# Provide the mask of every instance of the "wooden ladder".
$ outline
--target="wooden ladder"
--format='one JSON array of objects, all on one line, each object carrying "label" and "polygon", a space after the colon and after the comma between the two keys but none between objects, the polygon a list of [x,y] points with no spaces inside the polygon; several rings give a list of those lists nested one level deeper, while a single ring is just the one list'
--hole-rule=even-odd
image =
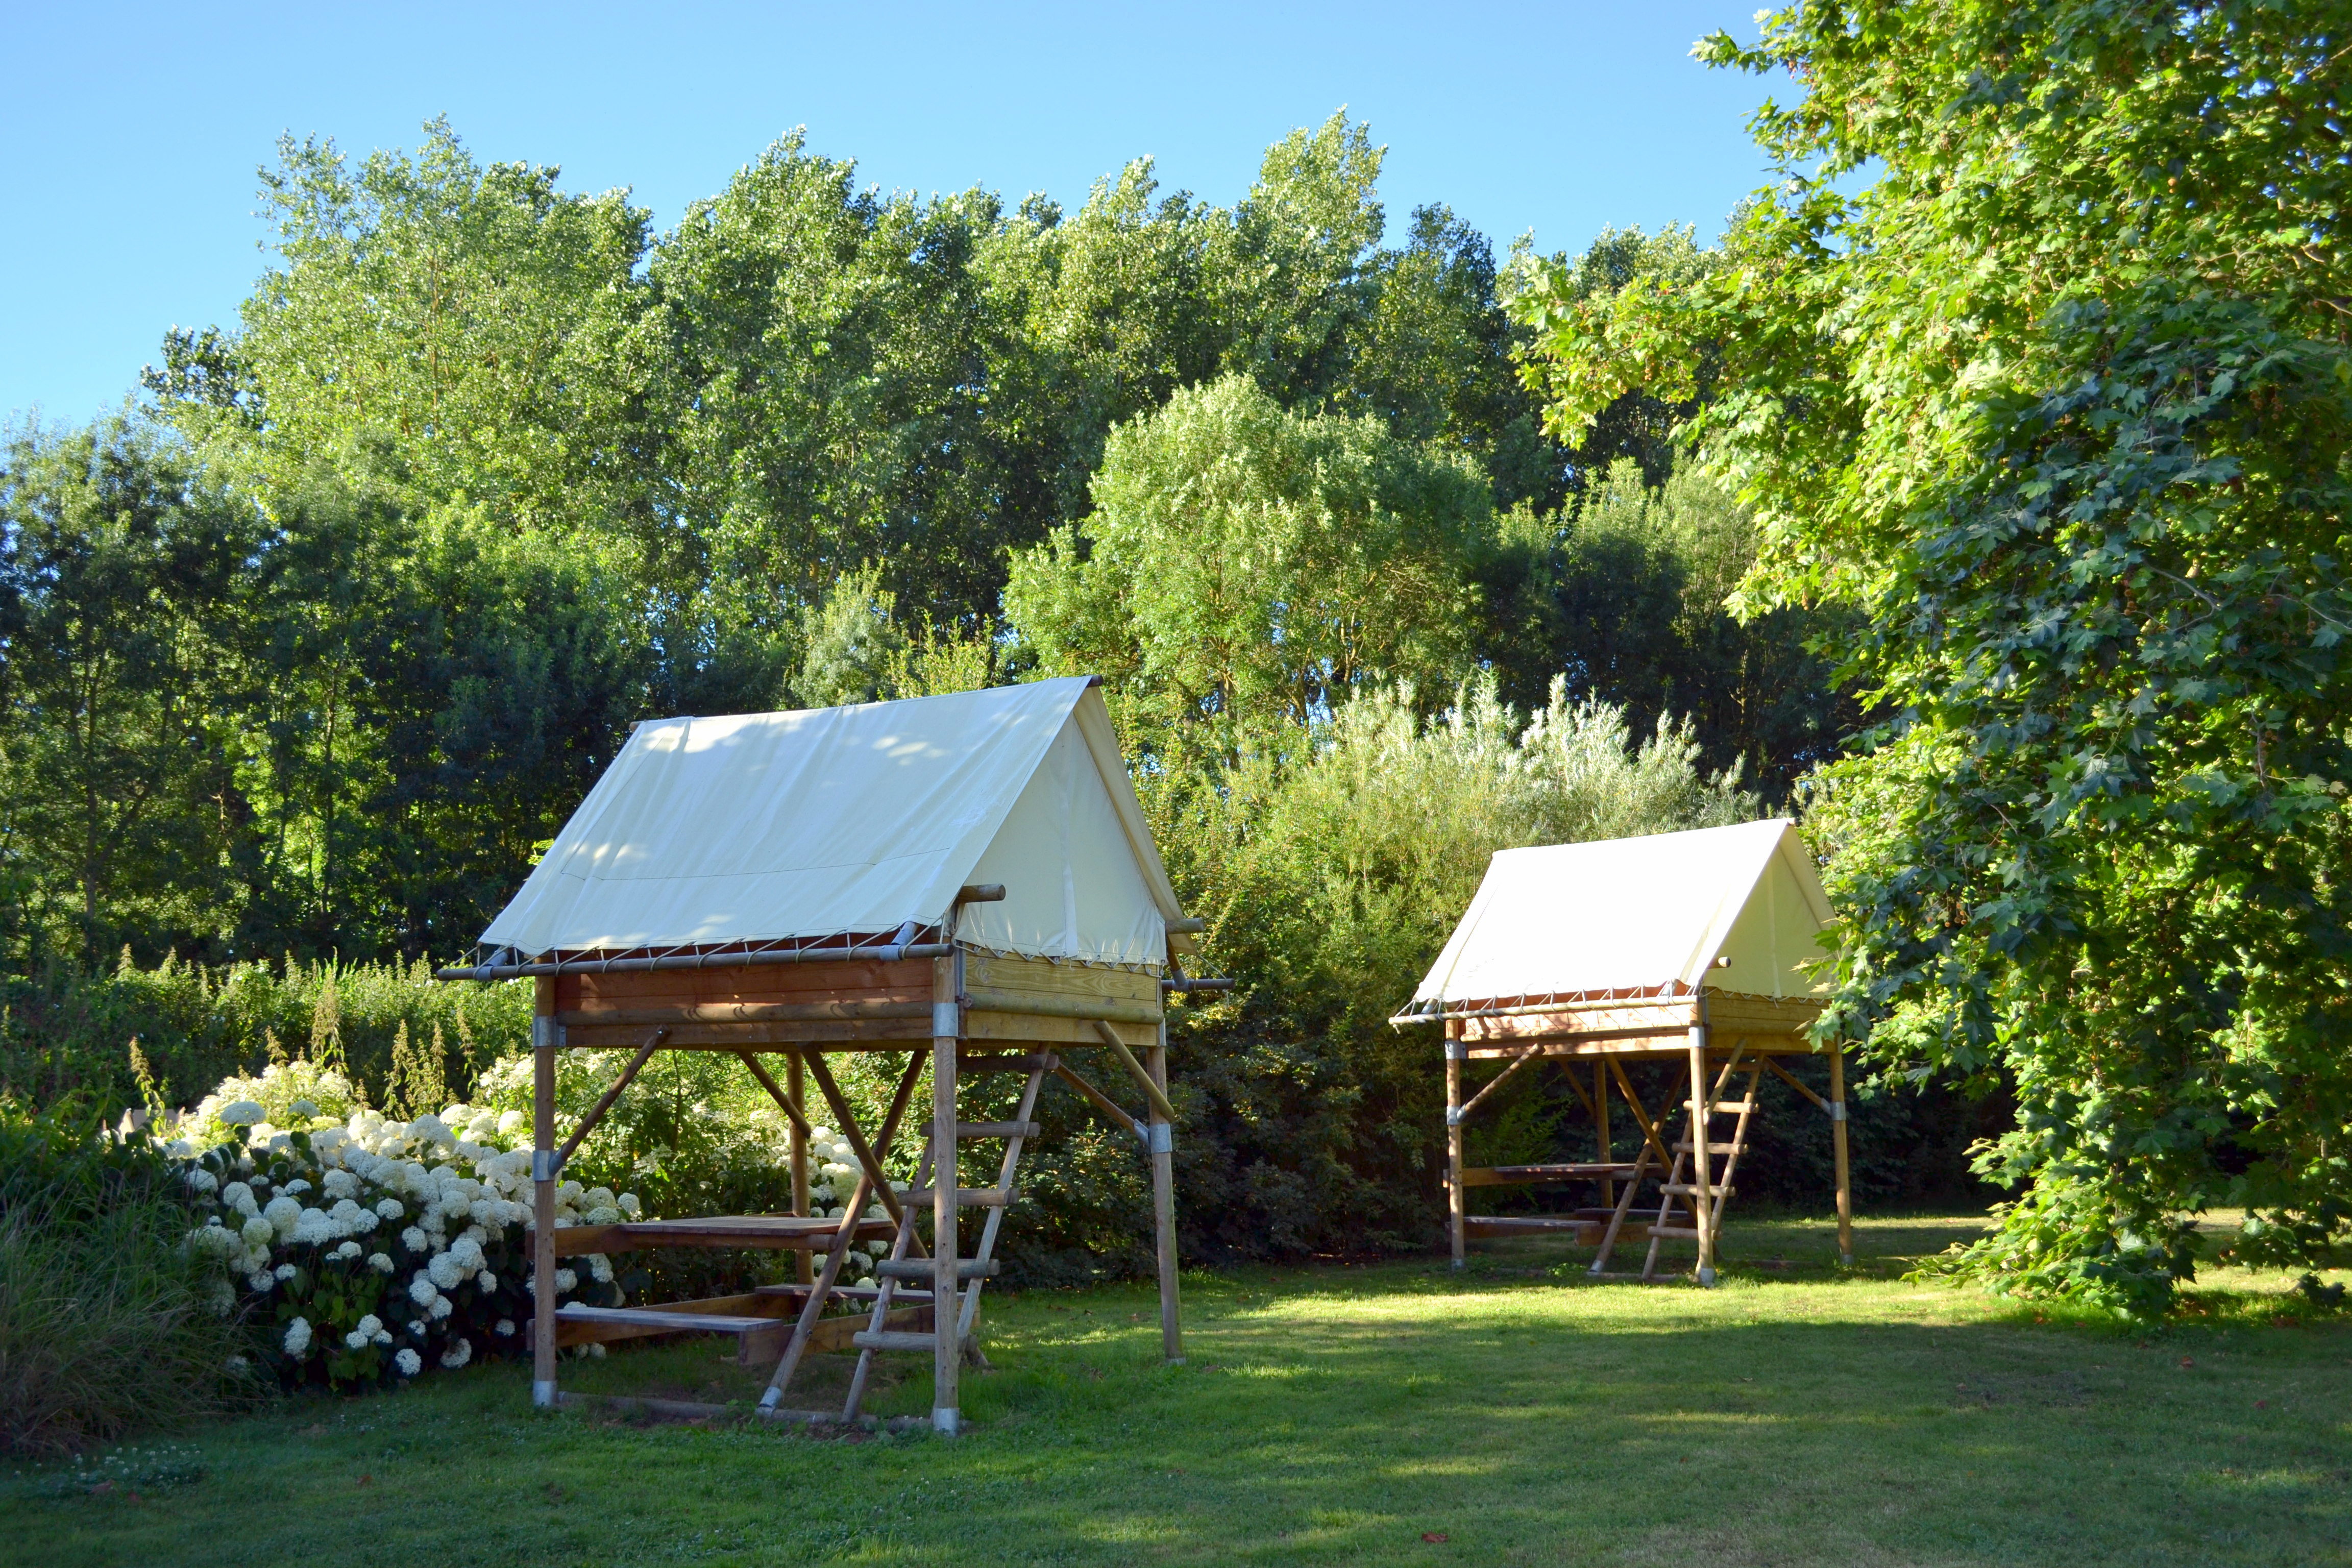
[{"label": "wooden ladder", "polygon": [[[1709,1205],[1704,1218],[1710,1244],[1718,1237],[1727,1200],[1737,1191],[1733,1184],[1738,1160],[1745,1150],[1764,1061],[1759,1057],[1746,1067],[1748,1077],[1744,1098],[1728,1102],[1720,1098],[1740,1064],[1736,1049],[1718,1075],[1704,1105],[1708,1121],[1724,1114],[1737,1117],[1729,1140],[1718,1143],[1711,1131],[1706,1135],[1709,1167],[1719,1155],[1724,1162],[1719,1175],[1710,1168],[1705,1174]],[[1646,1282],[1654,1279],[1663,1243],[1668,1239],[1699,1239],[1702,1216],[1697,1203],[1699,1173],[1692,1160],[1697,1150],[1699,1124],[1696,1114],[1686,1114],[1683,1137],[1674,1145],[1672,1168],[1659,1187],[1662,1201],[1649,1231],[1650,1244],[1641,1278]],[[1688,1224],[1675,1224],[1677,1203],[1686,1212]]]},{"label": "wooden ladder", "polygon": [[[971,1341],[985,1281],[999,1270],[992,1253],[1006,1210],[1013,1200],[1018,1163],[1024,1142],[1039,1131],[1032,1119],[1042,1082],[1055,1059],[1049,1055],[1035,1058],[1014,1115],[1008,1122],[957,1123],[958,1139],[1003,1139],[1006,1145],[996,1186],[990,1189],[958,1189],[956,1206],[984,1206],[988,1211],[974,1255],[957,1260],[956,1278],[961,1290],[943,1304],[929,1291],[900,1290],[899,1280],[934,1280],[934,1264],[928,1258],[907,1256],[919,1244],[914,1222],[933,1179],[934,1146],[927,1139],[887,1258],[876,1265],[877,1287],[869,1327],[852,1338],[860,1353],[845,1405],[844,1422],[856,1419],[877,1352],[912,1352],[936,1355],[945,1335],[959,1355],[977,1356]],[[890,1331],[886,1326],[894,1299],[931,1300],[933,1329],[929,1333]]]}]

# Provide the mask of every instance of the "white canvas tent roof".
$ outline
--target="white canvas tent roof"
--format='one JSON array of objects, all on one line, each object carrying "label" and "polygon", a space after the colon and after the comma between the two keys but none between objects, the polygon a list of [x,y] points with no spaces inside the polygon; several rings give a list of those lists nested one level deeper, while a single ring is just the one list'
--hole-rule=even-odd
[{"label": "white canvas tent roof", "polygon": [[1504,998],[1591,997],[1701,988],[1778,997],[1813,995],[1820,987],[1801,966],[1824,955],[1815,938],[1832,912],[1811,859],[1789,820],[1772,819],[1722,827],[1604,841],[1497,851],[1475,898],[1414,996],[1414,1004],[1483,1002]]},{"label": "white canvas tent roof", "polygon": [[531,953],[727,943],[880,932],[941,922],[965,884],[1003,882],[1004,900],[962,907],[956,938],[1001,952],[1101,963],[1159,965],[1167,956],[1165,922],[1181,913],[1127,775],[1103,700],[1082,676],[931,698],[813,710],[670,720],[640,724],[482,941]]}]

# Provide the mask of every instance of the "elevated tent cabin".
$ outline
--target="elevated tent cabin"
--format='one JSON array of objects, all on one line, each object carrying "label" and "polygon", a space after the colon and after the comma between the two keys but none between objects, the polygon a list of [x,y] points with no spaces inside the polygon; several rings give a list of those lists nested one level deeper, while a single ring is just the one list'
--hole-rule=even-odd
[{"label": "elevated tent cabin", "polygon": [[[1140,812],[1095,681],[1074,678],[962,694],[817,710],[641,723],[482,940],[483,962],[439,973],[448,981],[535,977],[535,1400],[554,1404],[558,1347],[679,1331],[736,1334],[746,1360],[777,1359],[762,1408],[775,1410],[803,1353],[814,1348],[859,1351],[845,1417],[856,1416],[875,1352],[917,1351],[933,1359],[935,1427],[957,1427],[958,1384],[1003,1219],[1044,1078],[1057,1075],[1140,1140],[1152,1169],[1165,1353],[1181,1359],[1163,994],[1219,984],[1183,980],[1178,964],[1202,923],[1183,917]],[[793,1131],[790,1212],[560,1227],[551,1223],[562,1165],[656,1049],[730,1051],[782,1109]],[[556,1307],[557,1258],[651,1246],[753,1247],[799,1251],[799,1280],[730,1298],[632,1308]],[[554,1053],[586,1047],[632,1049],[628,1064],[560,1149],[555,1142]],[[825,1058],[845,1050],[904,1054],[894,1099],[878,1126],[862,1129]],[[810,1214],[807,1152],[814,1121],[831,1120],[856,1152],[856,1184],[835,1219]],[[932,1083],[929,1139],[903,1202],[884,1169],[926,1065]],[[958,1085],[983,1074],[1013,1074],[1025,1084],[1012,1121],[958,1121]],[[958,1144],[981,1139],[1002,1145],[993,1184],[965,1186]],[[871,1287],[845,1286],[836,1276],[856,1243],[882,1251]],[[856,1320],[822,1320],[826,1302],[845,1298],[871,1308],[867,1327],[844,1337]],[[1076,1070],[1088,1054],[1128,1080],[1118,1096]],[[985,1213],[970,1255],[958,1216],[970,1207]],[[826,1110],[810,1112],[803,1089],[813,1080]]]},{"label": "elevated tent cabin", "polygon": [[[1815,1046],[1809,1031],[1824,1004],[1809,966],[1825,956],[1818,939],[1832,914],[1811,858],[1789,821],[1777,819],[1709,829],[1498,852],[1451,938],[1394,1025],[1444,1024],[1451,1253],[1460,1268],[1470,1237],[1559,1230],[1599,1246],[1590,1272],[1600,1277],[1635,1210],[1656,1204],[1639,1231],[1650,1243],[1642,1278],[1655,1278],[1665,1241],[1694,1241],[1698,1280],[1713,1283],[1717,1238],[1751,1129],[1761,1076],[1769,1069],[1828,1114],[1834,1148],[1840,1252],[1851,1260],[1851,1221],[1842,1052]],[[1598,1158],[1589,1162],[1476,1168],[1465,1164],[1465,1127],[1524,1066],[1556,1060],[1593,1121]],[[1600,1204],[1570,1215],[1487,1217],[1467,1212],[1471,1187],[1572,1183],[1598,1188]],[[1669,1064],[1677,1085],[1654,1116],[1624,1069],[1642,1060]],[[1787,1071],[1783,1057],[1826,1054],[1827,1099]],[[1633,1122],[1633,1156],[1621,1160],[1611,1125],[1612,1101],[1622,1101]],[[1465,1077],[1481,1062],[1503,1068],[1465,1100]],[[1668,1120],[1678,1102],[1685,1127],[1670,1145]]]}]

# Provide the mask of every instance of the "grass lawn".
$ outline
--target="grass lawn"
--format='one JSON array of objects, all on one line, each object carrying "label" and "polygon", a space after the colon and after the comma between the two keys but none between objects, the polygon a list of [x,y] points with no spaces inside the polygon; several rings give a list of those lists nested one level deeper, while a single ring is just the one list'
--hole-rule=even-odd
[{"label": "grass lawn", "polygon": [[[636,1426],[602,1415],[531,1413],[522,1365],[483,1365],[372,1398],[294,1400],[202,1432],[142,1442],[102,1492],[71,1487],[72,1465],[0,1469],[0,1563],[60,1568],[87,1564],[455,1564],[1218,1563],[1826,1564],[2352,1563],[2352,1314],[2311,1319],[2274,1277],[2214,1276],[2165,1332],[2126,1333],[1898,1279],[1907,1258],[1939,1249],[1971,1222],[1909,1219],[1861,1224],[1857,1270],[1840,1273],[1822,1222],[1734,1221],[1718,1289],[1583,1282],[1578,1257],[1552,1243],[1494,1246],[1465,1277],[1426,1261],[1268,1269],[1187,1278],[1187,1365],[1162,1366],[1151,1296],[1136,1287],[1000,1298],[983,1319],[994,1372],[965,1383],[966,1436],[817,1437],[763,1426]],[[753,1387],[708,1343],[663,1345],[563,1366],[571,1388],[723,1400]],[[929,1368],[908,1364],[872,1407],[885,1414],[929,1409]],[[817,1367],[804,1404],[841,1384],[835,1365]]]}]

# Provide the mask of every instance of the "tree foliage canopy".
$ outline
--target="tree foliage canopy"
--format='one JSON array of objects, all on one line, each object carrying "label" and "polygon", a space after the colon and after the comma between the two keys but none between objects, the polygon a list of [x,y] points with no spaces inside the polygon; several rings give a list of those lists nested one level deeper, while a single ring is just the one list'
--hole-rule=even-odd
[{"label": "tree foliage canopy", "polygon": [[1671,402],[1708,394],[1685,432],[1758,511],[1761,554],[1741,594],[1750,612],[1797,602],[1853,607],[1849,668],[1894,713],[1863,754],[1831,770],[1819,816],[1849,930],[1839,968],[1843,1022],[1889,1059],[2015,1078],[2021,1120],[1984,1167],[2032,1188],[1965,1264],[2001,1280],[2153,1310],[2193,1268],[2197,1210],[2243,1205],[2235,1254],[2259,1261],[2305,1257],[2352,1220],[2352,1080],[2339,1044],[2352,1017],[2352,862],[2347,862],[2347,421],[2351,419],[2341,12],[2315,5],[1870,0],[1778,12],[1752,50],[1717,36],[1700,51],[1719,66],[1789,69],[1806,91],[1756,122],[1784,178],[1733,226],[1722,264],[1698,279],[1636,279],[1612,296],[1579,298],[1553,279],[1517,296],[1557,430],[1570,433],[1636,386]]}]

